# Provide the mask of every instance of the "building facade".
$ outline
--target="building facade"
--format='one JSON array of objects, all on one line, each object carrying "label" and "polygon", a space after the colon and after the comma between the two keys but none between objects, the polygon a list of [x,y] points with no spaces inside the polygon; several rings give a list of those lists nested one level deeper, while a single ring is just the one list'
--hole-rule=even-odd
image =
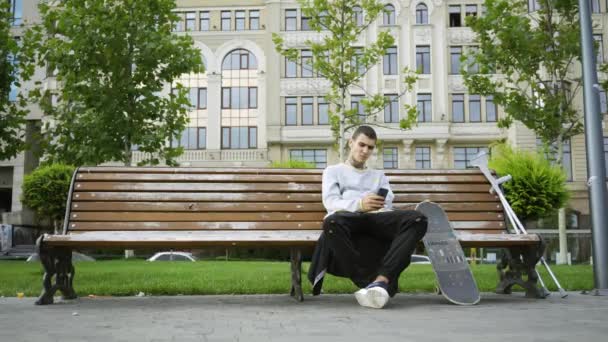
[{"label": "building facade", "polygon": [[[177,81],[189,88],[192,107],[189,125],[179,143],[186,151],[178,160],[182,166],[269,166],[271,162],[300,159],[314,163],[319,168],[338,162],[328,116],[329,105],[324,98],[330,84],[306,67],[306,58],[311,58],[304,42],[322,39],[323,33],[312,32],[296,1],[288,0],[177,0],[176,13],[182,18],[174,27],[175,34],[192,36],[202,55],[206,68],[205,73],[184,75]],[[383,144],[371,160],[374,167],[407,169],[424,168],[444,169],[467,168],[472,157],[498,139],[506,139],[515,146],[531,150],[538,149],[535,134],[517,122],[508,130],[498,128],[496,122],[504,114],[490,98],[468,93],[459,71],[461,54],[476,47],[475,36],[465,24],[465,17],[483,15],[483,0],[385,0],[387,13],[380,16],[359,39],[356,46],[367,46],[379,31],[386,30],[395,38],[395,44],[379,64],[367,72],[361,84],[368,92],[383,94],[395,100],[379,116],[379,121],[390,128],[377,128]],[[568,187],[573,191],[570,207],[580,214],[576,225],[585,224],[588,213],[584,135],[579,135],[564,146],[564,166],[569,177]],[[0,170],[3,210],[14,213],[11,220],[20,220],[22,208],[19,200],[22,177],[38,164],[29,151],[12,160],[0,161]],[[608,33],[607,0],[591,0],[595,37],[600,47],[598,58],[604,60],[603,39]],[[281,35],[287,46],[302,49],[302,63],[290,62],[276,52],[272,39],[273,32]],[[15,15],[24,23],[39,21],[34,1],[11,0],[15,5]],[[418,105],[419,116],[417,125],[409,131],[398,130],[399,119],[405,115],[404,104]],[[406,66],[421,73],[413,91],[397,98],[404,90],[401,72]],[[353,89],[347,102],[354,106],[360,106],[361,89]],[[42,114],[33,108],[29,130],[35,131]],[[54,80],[41,71],[38,76],[52,88]],[[142,153],[134,150],[134,164],[143,159]],[[602,93],[602,111],[606,112],[606,95]],[[605,149],[608,154],[608,130],[605,130]],[[16,25],[13,33],[18,37],[23,29]],[[529,8],[533,11],[537,3],[530,0]],[[576,105],[582,108],[582,91]]]}]

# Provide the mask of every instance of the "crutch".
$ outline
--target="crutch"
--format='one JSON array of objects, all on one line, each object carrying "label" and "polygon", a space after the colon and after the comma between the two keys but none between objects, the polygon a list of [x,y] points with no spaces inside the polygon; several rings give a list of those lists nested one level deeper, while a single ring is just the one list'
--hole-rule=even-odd
[{"label": "crutch", "polygon": [[[509,175],[497,179],[492,175],[488,167],[488,160],[487,153],[481,150],[471,162],[471,165],[478,167],[491,184],[490,192],[493,192],[497,194],[505,210],[509,219],[515,230],[516,234],[528,234],[526,230],[521,222],[506,199],[500,187],[501,184],[512,179],[513,178]],[[561,286],[545,259],[541,256],[540,260],[547,270],[558,289],[562,298],[567,297],[567,293]],[[535,270],[544,292],[549,293],[540,275],[537,270]]]}]

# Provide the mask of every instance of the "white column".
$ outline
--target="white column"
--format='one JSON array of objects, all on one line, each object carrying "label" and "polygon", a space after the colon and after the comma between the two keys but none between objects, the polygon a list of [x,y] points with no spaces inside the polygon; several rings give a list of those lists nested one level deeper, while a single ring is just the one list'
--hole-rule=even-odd
[{"label": "white column", "polygon": [[436,142],[435,150],[436,154],[435,158],[431,158],[434,162],[432,166],[435,169],[447,168],[448,164],[446,160],[445,152],[445,148],[447,141],[447,139],[437,139]]},{"label": "white column", "polygon": [[207,131],[207,148],[210,150],[219,150],[221,146],[221,75],[215,71],[213,71],[208,74],[208,99],[207,103],[208,109],[208,116],[207,120],[208,124]]},{"label": "white column", "polygon": [[412,152],[411,154],[412,149],[412,145],[414,141],[413,139],[406,139],[402,141],[403,145],[403,154],[402,152],[403,158],[402,157],[403,163],[400,168],[405,169],[411,168],[415,168],[415,164],[412,161]]},{"label": "white column", "polygon": [[266,101],[266,74],[264,70],[260,70],[258,77],[258,120],[258,129],[257,127],[258,134],[257,141],[258,149],[267,149],[267,115],[266,110],[267,106]]}]

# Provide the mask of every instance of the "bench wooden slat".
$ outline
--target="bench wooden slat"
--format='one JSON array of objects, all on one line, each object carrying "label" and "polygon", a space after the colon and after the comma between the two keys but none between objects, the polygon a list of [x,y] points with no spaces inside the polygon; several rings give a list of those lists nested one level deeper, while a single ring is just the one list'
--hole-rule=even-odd
[{"label": "bench wooden slat", "polygon": [[[148,182],[152,181],[161,182],[187,182],[191,183],[202,182],[234,182],[238,183],[249,182],[260,182],[264,183],[281,182],[316,183],[321,182],[321,175],[290,175],[278,174],[264,175],[242,174],[155,174],[151,173],[147,174],[135,173],[79,173],[77,177],[77,181],[109,181],[132,182]],[[482,175],[394,175],[390,179],[391,184],[408,183],[480,183],[487,184],[487,179]]]},{"label": "bench wooden slat", "polygon": [[[72,212],[70,216],[70,222],[75,221],[223,221],[227,222],[242,221],[316,221],[324,219],[325,213],[317,212],[305,212],[283,213],[270,212],[266,213],[237,212],[223,213],[212,212],[208,213],[174,212],[169,213],[165,212]],[[495,212],[448,212],[448,219],[455,221],[498,221],[503,220],[503,215]]]},{"label": "bench wooden slat", "polygon": [[250,202],[312,202],[321,203],[322,198],[320,193],[261,193],[257,192],[251,193],[227,193],[211,192],[207,193],[167,192],[143,192],[139,193],[133,192],[100,192],[75,192],[73,200],[78,201],[161,201],[165,202],[170,201],[178,201],[182,202],[199,201],[227,202],[231,201]]},{"label": "bench wooden slat", "polygon": [[[93,202],[79,202],[72,202],[72,211],[132,211],[171,212],[175,211],[182,212],[238,212],[242,211],[269,212],[290,212],[294,211],[298,212],[305,211],[312,212],[316,211],[321,212],[327,212],[322,203],[287,203],[265,202],[252,203],[246,202],[213,203],[207,202]],[[502,206],[498,204],[488,202],[472,203],[439,203],[445,211],[502,211]],[[395,209],[414,209],[417,203],[394,203]]]},{"label": "bench wooden slat", "polygon": [[[281,192],[321,192],[321,183],[207,183],[150,183],[142,182],[138,183],[122,182],[75,182],[75,191],[139,191],[194,192],[203,191],[254,192],[258,191]],[[485,184],[396,184],[392,186],[393,192],[426,192],[488,192],[489,187]]]},{"label": "bench wooden slat", "polygon": [[[123,230],[127,231],[136,230],[242,230],[278,230],[291,228],[302,230],[321,230],[322,222],[318,221],[262,222],[172,222],[168,221],[164,222],[147,222],[71,222],[69,227],[71,231]],[[455,229],[463,230],[482,231],[488,232],[493,231],[503,232],[505,228],[503,221],[454,221],[452,223]]]},{"label": "bench wooden slat", "polygon": [[[177,168],[171,167],[130,167],[108,166],[102,167],[83,167],[79,168],[79,173],[147,173],[170,174],[194,174],[198,173],[207,174],[231,173],[246,174],[322,174],[323,169],[285,169],[263,168],[225,168],[181,167]],[[431,175],[435,174],[444,175],[458,175],[462,174],[467,175],[481,175],[481,171],[474,169],[411,169],[407,170],[401,169],[396,170],[383,170],[386,175]]]},{"label": "bench wooden slat", "polygon": [[[233,201],[242,202],[315,202],[320,203],[322,199],[320,193],[301,193],[297,194],[285,193],[227,193],[211,192],[199,193],[177,192],[145,192],[141,193],[129,192],[94,192],[78,192],[74,193],[73,201],[157,201],[168,202],[172,201],[187,202],[196,201],[229,202]],[[403,202],[418,203],[428,199],[428,200],[441,203],[454,202],[499,202],[496,196],[488,192],[484,193],[399,193],[395,194],[395,202]]]},{"label": "bench wooden slat", "polygon": [[[311,246],[315,244],[319,236],[320,231],[286,231],[272,230],[270,231],[155,231],[109,232],[84,232],[65,235],[45,235],[44,244],[58,246],[99,247],[189,247],[216,246],[226,246],[269,245],[282,246],[306,245]],[[536,235],[489,234],[475,234],[464,232],[456,232],[458,238],[463,246],[471,245],[487,247],[493,247],[538,244],[540,238]]]}]

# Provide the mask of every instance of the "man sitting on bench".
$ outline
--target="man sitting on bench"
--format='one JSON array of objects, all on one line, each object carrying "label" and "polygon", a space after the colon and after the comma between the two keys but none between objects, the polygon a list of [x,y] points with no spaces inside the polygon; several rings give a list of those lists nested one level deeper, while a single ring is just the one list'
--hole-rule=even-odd
[{"label": "man sitting on bench", "polygon": [[375,147],[377,138],[375,131],[370,126],[360,126],[355,131],[349,141],[350,153],[347,162],[330,166],[325,169],[322,180],[322,195],[323,203],[328,213],[324,218],[323,233],[317,245],[310,268],[309,279],[314,283],[313,292],[319,293],[325,271],[335,275],[350,277],[361,289],[354,294],[360,305],[373,308],[382,308],[398,290],[398,279],[400,274],[410,263],[411,256],[415,250],[416,246],[426,233],[427,221],[425,215],[413,210],[392,210],[392,202],[394,198],[387,176],[380,170],[375,170],[365,166]]}]

